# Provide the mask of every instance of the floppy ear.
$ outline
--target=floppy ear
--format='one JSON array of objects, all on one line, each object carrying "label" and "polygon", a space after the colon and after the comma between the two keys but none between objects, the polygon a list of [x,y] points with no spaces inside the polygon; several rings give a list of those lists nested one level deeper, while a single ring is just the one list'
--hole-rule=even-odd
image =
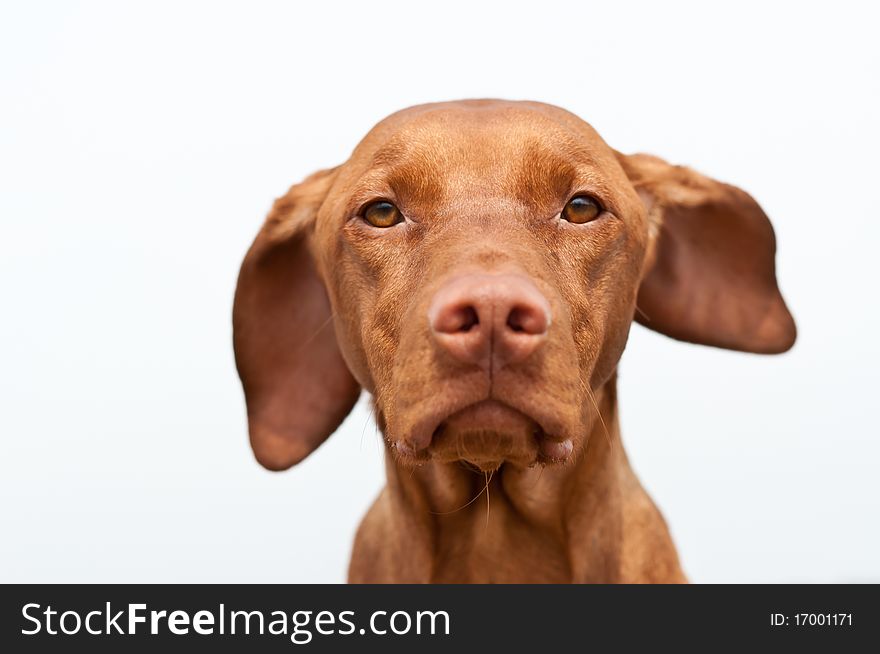
[{"label": "floppy ear", "polygon": [[638,294],[636,320],[647,327],[680,340],[755,353],[780,353],[789,349],[797,338],[795,325],[778,288],[775,272],[775,236],[769,220],[758,204],[741,189],[713,180],[685,167],[673,166],[658,158],[640,154],[627,156],[618,154],[618,159],[646,206],[651,227],[656,236]]},{"label": "floppy ear", "polygon": [[324,285],[316,269],[310,248],[316,215],[334,178],[334,170],[319,171],[291,189],[285,196],[277,200],[244,260],[239,275],[233,310],[233,336],[236,362],[246,398],[251,444],[256,457],[263,466],[273,470],[286,469],[302,460],[322,443],[340,424],[357,400],[360,389],[344,362],[337,345],[329,302]]}]

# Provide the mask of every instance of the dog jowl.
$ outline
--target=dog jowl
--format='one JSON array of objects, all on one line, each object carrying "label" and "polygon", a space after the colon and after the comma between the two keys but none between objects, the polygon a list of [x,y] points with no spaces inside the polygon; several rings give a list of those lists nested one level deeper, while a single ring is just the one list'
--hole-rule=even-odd
[{"label": "dog jowl", "polygon": [[288,469],[318,447],[340,424],[364,389],[372,396],[376,418],[385,440],[388,482],[358,530],[348,577],[355,582],[589,582],[684,581],[665,523],[631,471],[619,438],[614,375],[633,321],[680,340],[755,353],[781,353],[793,345],[796,329],[775,282],[775,233],[759,205],[742,190],[648,155],[624,155],[610,148],[587,123],[560,108],[529,102],[467,101],[419,106],[399,112],[378,123],[341,166],[313,174],[277,200],[242,265],[234,307],[235,354],[246,397],[251,442],[258,461],[272,470]]}]

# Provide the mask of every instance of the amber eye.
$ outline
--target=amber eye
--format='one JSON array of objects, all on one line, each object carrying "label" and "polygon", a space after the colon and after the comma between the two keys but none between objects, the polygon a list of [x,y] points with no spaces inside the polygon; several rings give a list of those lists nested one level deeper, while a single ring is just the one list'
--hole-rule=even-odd
[{"label": "amber eye", "polygon": [[383,200],[374,202],[368,205],[363,212],[363,217],[367,222],[376,227],[385,228],[390,227],[398,223],[403,221],[403,216],[397,207],[391,203]]},{"label": "amber eye", "polygon": [[596,200],[589,196],[584,195],[580,195],[572,198],[562,210],[562,217],[569,222],[577,224],[582,224],[593,220],[602,213],[602,208]]}]

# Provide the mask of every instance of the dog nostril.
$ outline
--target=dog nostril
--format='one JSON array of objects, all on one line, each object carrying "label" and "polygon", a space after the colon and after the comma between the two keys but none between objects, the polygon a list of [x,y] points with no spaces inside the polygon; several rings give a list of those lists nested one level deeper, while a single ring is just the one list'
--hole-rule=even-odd
[{"label": "dog nostril", "polygon": [[435,318],[432,325],[435,331],[447,334],[466,333],[472,330],[475,326],[479,325],[479,317],[476,308],[470,305],[461,305],[457,306],[448,307],[440,312]]},{"label": "dog nostril", "polygon": [[522,325],[523,319],[522,312],[516,309],[513,309],[508,317],[507,322],[507,326],[515,332],[523,332],[524,330],[523,323]]},{"label": "dog nostril", "polygon": [[458,331],[463,332],[467,332],[479,324],[479,317],[476,309],[472,306],[465,306],[460,311],[461,322]]},{"label": "dog nostril", "polygon": [[510,312],[507,319],[506,324],[508,328],[515,332],[520,333],[536,335],[545,333],[548,326],[548,320],[545,312],[537,307],[525,306],[515,306]]}]

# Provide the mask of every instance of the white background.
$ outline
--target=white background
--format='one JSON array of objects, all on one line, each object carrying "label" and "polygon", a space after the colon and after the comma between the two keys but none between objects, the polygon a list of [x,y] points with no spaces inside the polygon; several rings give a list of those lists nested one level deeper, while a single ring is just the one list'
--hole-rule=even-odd
[{"label": "white background", "polygon": [[777,229],[779,282],[799,325],[800,339],[791,354],[766,358],[680,344],[635,326],[620,368],[623,437],[636,470],[668,519],[687,572],[695,582],[880,580],[880,434],[877,425],[880,314],[877,305],[880,56],[871,3],[731,3],[726,11],[711,3],[542,2],[530,3],[253,3],[17,3],[0,14],[0,581],[343,581],[355,526],[383,482],[381,445],[363,402],[325,446],[299,467],[277,475],[256,465],[247,445],[244,406],[232,356],[230,312],[238,265],[273,198],[314,169],[339,164],[374,123],[396,109],[426,101],[472,97],[535,99],[563,106],[586,118],[618,150],[651,152],[741,186],[760,200]]}]

